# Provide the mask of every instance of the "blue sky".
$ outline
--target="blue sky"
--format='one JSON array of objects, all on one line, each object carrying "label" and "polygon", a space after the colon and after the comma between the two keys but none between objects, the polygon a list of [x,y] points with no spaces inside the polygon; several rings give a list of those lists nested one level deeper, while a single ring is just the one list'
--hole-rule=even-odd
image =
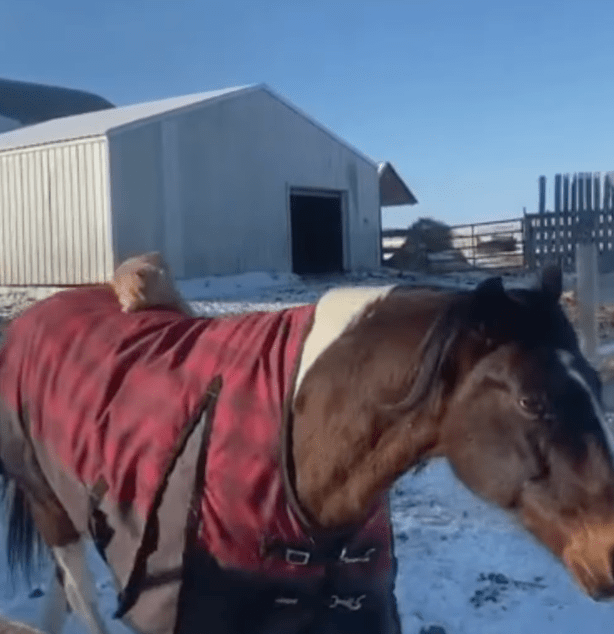
[{"label": "blue sky", "polygon": [[520,216],[524,206],[529,212],[537,207],[537,178],[544,173],[552,182],[555,172],[613,171],[612,140],[614,136],[614,4],[611,0],[544,0],[505,2],[497,0],[352,0],[225,0],[218,2],[199,0],[1,0],[0,5],[0,77],[82,88],[100,94],[119,105],[243,84],[264,82],[370,157],[392,162],[419,200],[418,206],[383,211],[384,226],[404,226],[422,215],[454,224]]}]

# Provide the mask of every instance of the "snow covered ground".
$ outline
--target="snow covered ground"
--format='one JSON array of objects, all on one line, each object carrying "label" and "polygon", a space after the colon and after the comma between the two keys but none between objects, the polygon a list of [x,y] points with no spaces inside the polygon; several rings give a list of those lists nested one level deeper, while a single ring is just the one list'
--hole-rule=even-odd
[{"label": "snow covered ground", "polygon": [[[405,634],[574,634],[585,631],[591,634],[611,634],[614,630],[614,603],[594,603],[578,590],[561,564],[503,513],[479,500],[456,480],[444,461],[436,461],[415,473],[406,474],[395,486],[392,493],[392,503],[396,550],[399,566],[396,590]],[[314,301],[328,288],[342,284],[380,285],[394,283],[394,275],[382,274],[301,281],[291,276],[271,276],[260,274],[180,282],[180,288],[199,314],[213,315],[248,310],[266,310]],[[0,614],[37,625],[49,574],[48,567],[35,575],[32,586],[10,582],[4,558],[0,551]],[[96,554],[91,552],[91,563],[98,576],[98,590],[103,611],[108,617],[112,634],[126,632],[122,625],[110,618],[115,606],[115,596],[110,576]],[[402,282],[468,288],[474,285],[479,276],[454,275],[432,279],[409,275]],[[27,303],[31,296],[12,289],[10,295],[0,293],[0,315],[8,314]],[[83,628],[72,616],[66,634],[84,634]],[[517,281],[526,285],[532,281],[529,276]],[[0,543],[4,543],[3,528],[0,524]]]}]

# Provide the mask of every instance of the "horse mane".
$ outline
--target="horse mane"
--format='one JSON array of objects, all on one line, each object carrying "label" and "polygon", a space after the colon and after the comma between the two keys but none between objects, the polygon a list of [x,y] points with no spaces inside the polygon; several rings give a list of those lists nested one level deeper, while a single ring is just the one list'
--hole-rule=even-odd
[{"label": "horse mane", "polygon": [[443,374],[460,334],[469,324],[469,304],[470,294],[465,291],[458,291],[443,312],[438,315],[421,342],[418,353],[417,371],[414,375],[409,391],[403,399],[395,403],[384,404],[383,409],[387,414],[403,415],[425,404],[429,399],[433,403],[439,399],[443,386]]}]

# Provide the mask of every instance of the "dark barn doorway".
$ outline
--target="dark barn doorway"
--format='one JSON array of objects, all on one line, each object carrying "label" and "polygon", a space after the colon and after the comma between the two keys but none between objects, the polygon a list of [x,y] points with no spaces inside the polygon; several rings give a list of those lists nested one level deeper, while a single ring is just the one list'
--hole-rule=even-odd
[{"label": "dark barn doorway", "polygon": [[293,272],[302,275],[334,273],[343,271],[343,242],[342,197],[340,193],[301,193],[290,194],[290,209],[292,248],[292,260]]}]

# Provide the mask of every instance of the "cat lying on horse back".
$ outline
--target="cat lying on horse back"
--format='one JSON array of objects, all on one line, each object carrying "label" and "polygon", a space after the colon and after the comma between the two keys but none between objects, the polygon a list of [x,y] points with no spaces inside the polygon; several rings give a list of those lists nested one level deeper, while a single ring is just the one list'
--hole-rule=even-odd
[{"label": "cat lying on horse back", "polygon": [[[559,306],[561,271],[545,270],[538,289],[506,291],[497,277],[486,281],[469,293],[395,287],[332,290],[314,306],[214,319],[192,318],[159,257],[151,254],[124,263],[110,285],[65,291],[37,304],[9,325],[0,355],[0,457],[6,481],[15,483],[8,544],[27,557],[32,522],[54,554],[68,601],[95,632],[105,632],[82,551],[83,540],[91,537],[111,568],[119,585],[118,614],[143,632],[323,632],[400,632],[394,593],[395,570],[387,496],[392,483],[415,464],[432,457],[446,457],[458,477],[480,496],[506,509],[560,559],[585,592],[597,599],[613,595],[614,495],[613,438],[601,411],[599,378],[580,353],[573,329]],[[57,608],[48,610],[46,621],[52,631],[61,629]]]}]

